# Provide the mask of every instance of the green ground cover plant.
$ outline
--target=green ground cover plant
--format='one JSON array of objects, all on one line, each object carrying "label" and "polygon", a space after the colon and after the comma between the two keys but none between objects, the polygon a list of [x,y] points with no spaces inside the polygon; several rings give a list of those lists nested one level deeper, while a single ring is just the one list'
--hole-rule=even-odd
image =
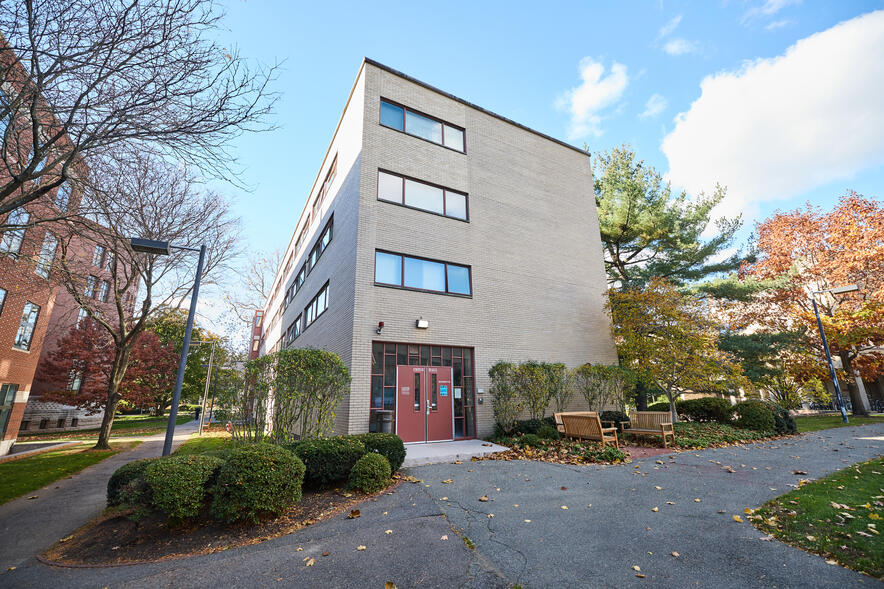
[{"label": "green ground cover plant", "polygon": [[[729,444],[761,440],[774,435],[773,431],[762,432],[738,428],[733,426],[718,423],[678,422],[674,426],[677,447],[697,449]],[[635,438],[630,437],[630,443]]]},{"label": "green ground cover plant", "polygon": [[798,488],[767,503],[748,517],[755,526],[781,540],[804,550],[815,553],[849,568],[879,578],[884,577],[884,506],[884,456],[870,461],[853,465],[814,482],[803,484]]}]

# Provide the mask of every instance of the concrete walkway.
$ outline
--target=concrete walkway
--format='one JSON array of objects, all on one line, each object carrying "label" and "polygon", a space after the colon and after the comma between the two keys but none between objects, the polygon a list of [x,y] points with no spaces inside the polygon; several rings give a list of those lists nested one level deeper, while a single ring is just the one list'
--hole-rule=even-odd
[{"label": "concrete walkway", "polygon": [[[135,449],[119,453],[83,470],[69,478],[62,479],[28,495],[36,495],[37,499],[28,500],[25,496],[0,506],[0,586],[4,586],[2,575],[9,567],[16,567],[62,538],[68,535],[97,515],[106,507],[106,492],[108,479],[120,465],[139,459],[159,456],[162,452],[165,433],[149,436]],[[184,442],[198,427],[197,421],[176,426],[173,448]]]},{"label": "concrete walkway", "polygon": [[406,457],[403,463],[403,467],[410,467],[438,463],[448,463],[458,461],[469,460],[473,457],[481,457],[507,450],[507,447],[475,439],[445,442],[413,443],[406,444]]},{"label": "concrete walkway", "polygon": [[[734,523],[732,516],[788,491],[801,478],[817,478],[849,465],[884,453],[884,424],[830,430],[747,446],[665,455],[616,466],[580,467],[521,461],[486,461],[436,465],[405,469],[423,482],[402,484],[393,492],[360,504],[361,518],[350,520],[342,514],[289,535],[258,544],[209,555],[143,565],[90,569],[54,568],[31,559],[12,572],[0,571],[0,587],[268,587],[381,588],[388,580],[400,587],[607,587],[833,587],[878,587],[879,582],[775,541],[762,541],[762,534],[747,523]],[[476,545],[470,551],[455,530]],[[637,578],[632,566],[639,566],[645,578]],[[793,470],[807,470],[808,475],[793,475]]]}]

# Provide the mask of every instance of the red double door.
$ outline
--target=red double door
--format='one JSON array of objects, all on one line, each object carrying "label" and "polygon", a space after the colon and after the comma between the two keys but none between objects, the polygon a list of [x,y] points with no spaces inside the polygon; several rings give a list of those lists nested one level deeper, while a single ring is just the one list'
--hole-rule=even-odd
[{"label": "red double door", "polygon": [[453,439],[453,409],[452,368],[443,366],[409,366],[397,366],[396,432],[406,442],[444,441]]}]

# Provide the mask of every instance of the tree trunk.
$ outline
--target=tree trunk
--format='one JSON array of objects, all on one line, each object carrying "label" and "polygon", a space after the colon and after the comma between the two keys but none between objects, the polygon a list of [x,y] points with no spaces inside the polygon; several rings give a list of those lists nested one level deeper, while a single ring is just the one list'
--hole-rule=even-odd
[{"label": "tree trunk", "polygon": [[638,382],[636,386],[635,395],[636,406],[638,411],[646,411],[648,406],[648,390],[644,383]]},{"label": "tree trunk", "polygon": [[109,440],[111,430],[115,414],[116,409],[119,403],[119,399],[108,400],[106,405],[104,414],[100,428],[98,441],[94,447],[94,449],[105,450],[110,449]]},{"label": "tree trunk", "polygon": [[667,397],[669,401],[670,407],[670,411],[672,418],[672,423],[674,424],[678,422],[678,416],[675,403],[675,399],[673,397],[671,392],[667,390]]},{"label": "tree trunk", "polygon": [[120,347],[117,347],[108,382],[108,390],[105,411],[97,442],[93,449],[110,449],[109,439],[116,409],[121,399],[118,392],[128,366],[129,356],[134,339],[131,339]]},{"label": "tree trunk", "polygon": [[852,406],[852,414],[855,416],[869,416],[869,404],[863,388],[861,391],[855,380],[851,385],[851,379],[860,379],[854,370],[849,352],[843,351],[839,353],[842,363],[842,367],[847,376],[846,380],[848,391]]}]

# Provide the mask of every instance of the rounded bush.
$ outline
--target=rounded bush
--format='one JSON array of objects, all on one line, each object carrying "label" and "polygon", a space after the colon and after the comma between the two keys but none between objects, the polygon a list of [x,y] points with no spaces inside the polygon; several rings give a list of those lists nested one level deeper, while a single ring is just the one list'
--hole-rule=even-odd
[{"label": "rounded bush", "polygon": [[686,421],[703,422],[714,422],[726,424],[730,424],[733,411],[733,407],[729,401],[723,398],[717,397],[701,397],[703,398],[691,399],[678,402],[676,406],[679,416]]},{"label": "rounded bush", "polygon": [[350,487],[361,491],[365,493],[375,493],[385,488],[389,483],[391,476],[391,466],[387,459],[382,455],[377,453],[368,453],[361,457],[354,465],[350,473],[349,478]]},{"label": "rounded bush", "polygon": [[385,457],[388,461],[393,472],[395,472],[400,468],[406,457],[406,450],[402,440],[397,434],[383,433],[366,433],[353,436],[363,444],[367,453],[377,453]]},{"label": "rounded bush", "polygon": [[525,434],[515,439],[520,446],[529,446],[536,447],[541,446],[543,442],[542,438],[535,434]]},{"label": "rounded bush", "polygon": [[736,404],[733,408],[737,416],[734,425],[739,428],[747,429],[757,431],[775,431],[775,420],[774,413],[770,406],[760,401],[754,400],[750,400]]},{"label": "rounded bush", "polygon": [[143,480],[145,469],[158,458],[150,458],[130,462],[119,467],[109,479],[107,487],[107,504],[111,506],[125,504],[147,503],[149,499],[149,490]]},{"label": "rounded bush", "polygon": [[154,461],[145,468],[144,479],[151,490],[151,505],[173,519],[184,519],[196,517],[203,508],[210,489],[224,461],[219,457],[196,454],[191,455],[171,456]]},{"label": "rounded bush", "polygon": [[299,442],[295,448],[294,452],[303,462],[306,467],[305,484],[312,487],[318,487],[337,484],[347,481],[351,470],[357,461],[366,454],[366,447],[360,440],[349,436],[321,438],[307,439]]},{"label": "rounded bush", "polygon": [[774,414],[775,425],[774,426],[777,433],[782,434],[794,434],[798,433],[797,423],[794,418],[788,410],[778,405],[770,404],[770,406]]},{"label": "rounded bush", "polygon": [[536,435],[541,438],[549,440],[557,440],[561,439],[561,434],[556,427],[555,427],[545,423],[538,431]]},{"label": "rounded bush", "polygon": [[662,402],[653,403],[647,406],[647,411],[670,411],[670,406],[667,400]]},{"label": "rounded bush", "polygon": [[214,517],[222,521],[230,522],[241,520],[257,522],[264,516],[281,514],[300,500],[305,470],[304,462],[284,448],[268,444],[257,444],[234,449],[225,464],[221,467],[216,484],[212,510]]}]

